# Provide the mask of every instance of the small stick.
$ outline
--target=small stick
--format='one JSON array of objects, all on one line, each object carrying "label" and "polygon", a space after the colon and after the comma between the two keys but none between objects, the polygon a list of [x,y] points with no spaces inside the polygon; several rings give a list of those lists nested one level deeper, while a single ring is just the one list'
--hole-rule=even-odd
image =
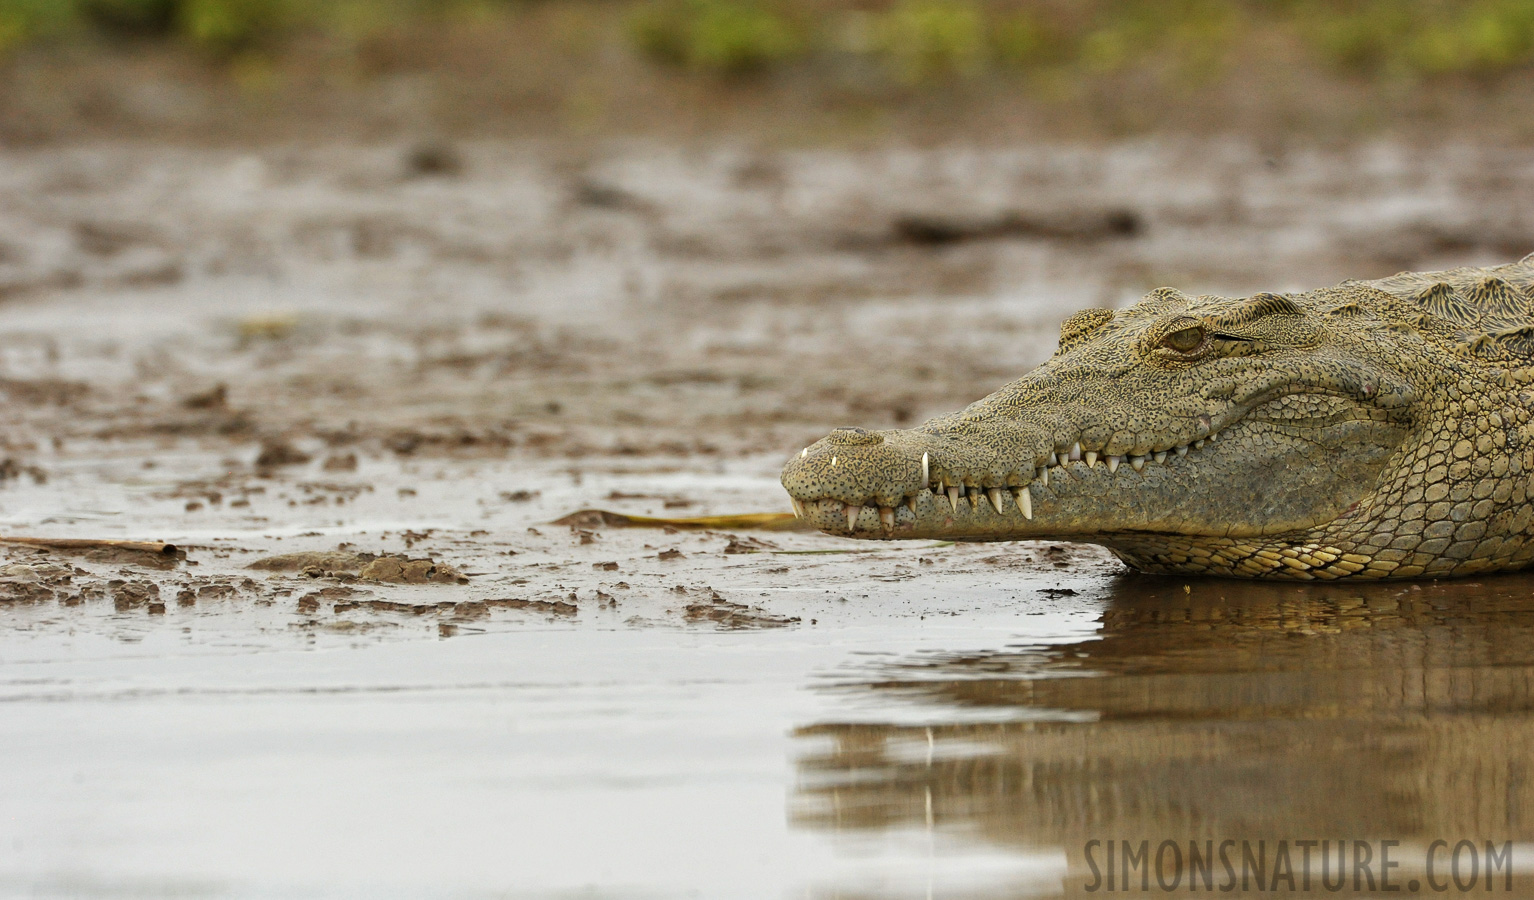
[{"label": "small stick", "polygon": [[791,513],[752,513],[732,515],[666,518],[631,515],[598,509],[582,509],[555,520],[550,524],[589,528],[602,527],[647,527],[654,528],[669,527],[694,530],[737,530],[804,531],[815,530],[810,526],[801,522]]},{"label": "small stick", "polygon": [[0,536],[0,543],[19,544],[66,551],[80,551],[96,549],[114,549],[168,556],[177,556],[179,551],[177,546],[169,543],[107,539],[76,539]]}]

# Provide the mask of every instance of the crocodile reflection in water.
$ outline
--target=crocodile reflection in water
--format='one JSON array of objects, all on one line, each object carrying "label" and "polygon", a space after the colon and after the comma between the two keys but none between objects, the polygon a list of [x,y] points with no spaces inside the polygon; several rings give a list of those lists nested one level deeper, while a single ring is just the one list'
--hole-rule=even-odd
[{"label": "crocodile reflection in water", "polygon": [[[842,689],[909,698],[953,723],[921,726],[824,722],[799,728],[798,735],[829,737],[827,748],[803,756],[792,815],[800,827],[854,831],[932,826],[1015,848],[1064,847],[1077,867],[1083,842],[1092,838],[1205,839],[1394,839],[1425,844],[1439,837],[1534,841],[1534,603],[1530,578],[1510,575],[1481,582],[1307,586],[1130,576],[1116,582],[1096,641],[911,660],[884,666]],[[979,714],[1010,714],[1011,722],[978,724]]]}]

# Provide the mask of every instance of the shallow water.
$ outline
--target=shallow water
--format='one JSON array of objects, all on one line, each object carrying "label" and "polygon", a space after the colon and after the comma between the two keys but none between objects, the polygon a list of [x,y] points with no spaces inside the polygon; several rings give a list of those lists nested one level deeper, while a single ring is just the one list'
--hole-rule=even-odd
[{"label": "shallow water", "polygon": [[[1534,156],[1513,151],[1381,146],[1324,151],[1176,142],[1113,146],[765,153],[734,148],[468,146],[463,178],[411,178],[393,147],[278,147],[249,152],[101,146],[0,156],[0,470],[0,521],[7,535],[175,541],[185,561],[0,546],[0,600],[0,894],[13,896],[412,897],[1041,897],[1094,895],[1088,841],[1264,842],[1271,877],[1279,841],[1398,841],[1399,883],[1420,878],[1433,840],[1514,843],[1519,892],[1529,855],[1530,578],[1359,587],[1266,585],[1135,576],[1093,547],[850,542],[817,534],[560,527],[550,521],[583,506],[656,516],[787,510],[776,472],[784,458],[835,424],[906,425],[980,396],[1048,355],[1057,321],[1081,306],[1121,303],[1162,282],[1197,291],[1300,287],[1414,267],[1507,261],[1531,236],[1520,212],[1534,202]],[[463,581],[394,585],[339,571],[249,568],[272,554],[342,551],[432,558]],[[1019,212],[1073,224],[1070,234],[1004,233],[933,246],[903,240],[892,222],[913,214],[985,218]],[[1134,234],[1093,233],[1090,223],[1126,208],[1141,222]]]}]

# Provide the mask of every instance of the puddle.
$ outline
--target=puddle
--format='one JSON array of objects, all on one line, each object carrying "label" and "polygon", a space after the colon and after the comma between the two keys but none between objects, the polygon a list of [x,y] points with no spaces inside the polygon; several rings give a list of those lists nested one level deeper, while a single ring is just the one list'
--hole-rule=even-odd
[{"label": "puddle", "polygon": [[[1534,248],[1520,213],[1534,203],[1534,155],[1391,145],[1271,154],[1236,142],[1166,142],[1097,147],[773,152],[628,144],[592,150],[578,173],[550,147],[465,144],[463,174],[425,182],[398,177],[399,148],[381,145],[240,151],[102,145],[0,154],[0,529],[13,536],[173,543],[181,555],[0,544],[0,893],[25,896],[1045,897],[1087,894],[1086,840],[1304,839],[1529,841],[1527,578],[1360,588],[1263,586],[1132,577],[1100,549],[1044,544],[863,543],[798,532],[550,524],[581,508],[651,518],[787,512],[777,473],[784,458],[835,425],[904,426],[981,396],[1048,356],[1059,320],[1082,306],[1123,303],[1164,282],[1207,292],[1284,289],[1421,267],[1503,262]],[[737,173],[772,168],[770,191]]]}]

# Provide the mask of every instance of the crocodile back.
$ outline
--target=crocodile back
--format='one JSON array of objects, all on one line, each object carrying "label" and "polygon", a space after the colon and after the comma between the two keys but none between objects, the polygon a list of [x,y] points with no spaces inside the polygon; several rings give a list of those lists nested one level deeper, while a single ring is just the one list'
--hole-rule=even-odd
[{"label": "crocodile back", "polygon": [[1361,283],[1389,294],[1397,299],[1414,303],[1429,315],[1453,323],[1459,331],[1461,339],[1477,351],[1494,344],[1499,351],[1534,359],[1534,253],[1517,262],[1492,268],[1464,267],[1438,272],[1404,272],[1381,279]]}]

